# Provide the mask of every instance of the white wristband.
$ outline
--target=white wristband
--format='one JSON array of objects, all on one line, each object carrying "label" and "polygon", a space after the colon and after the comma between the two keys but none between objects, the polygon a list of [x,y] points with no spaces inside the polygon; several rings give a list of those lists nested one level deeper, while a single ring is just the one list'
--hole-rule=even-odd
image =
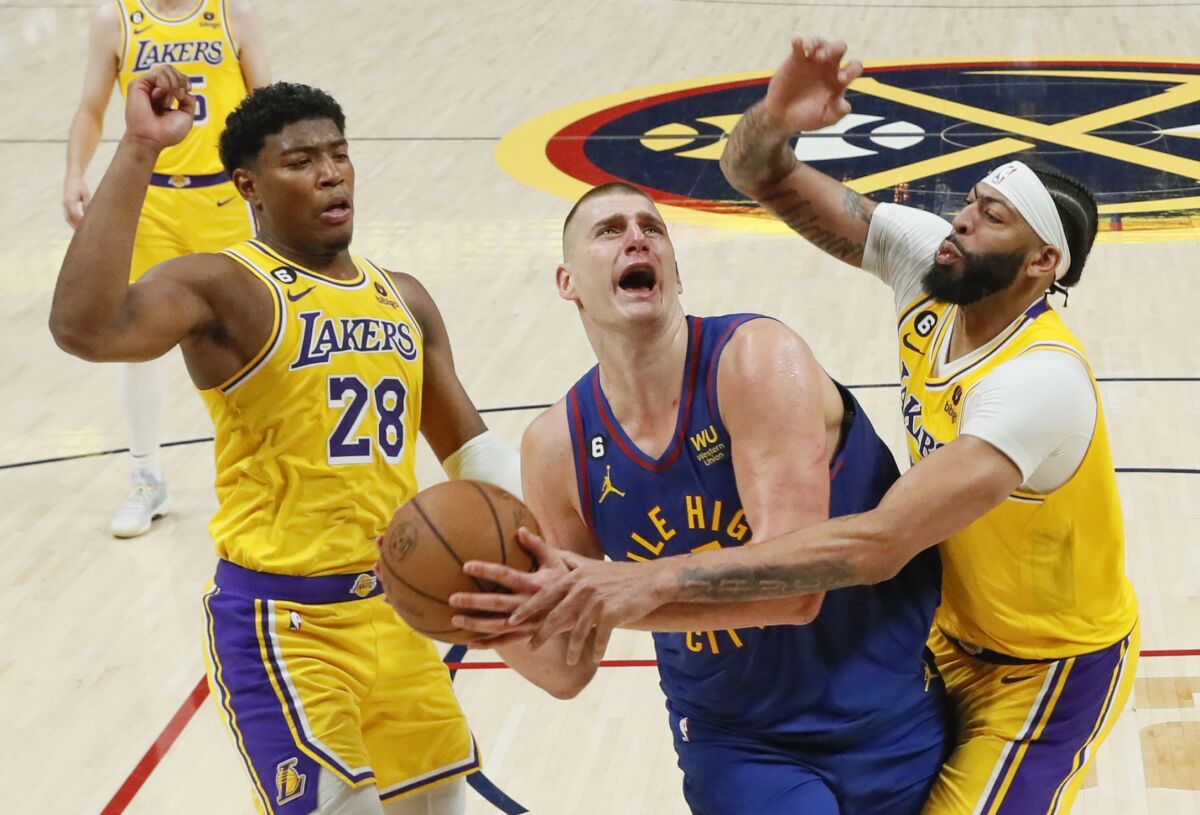
[{"label": "white wristband", "polygon": [[506,490],[518,497],[522,497],[519,454],[489,431],[484,432],[469,440],[442,462],[442,467],[451,480],[476,480],[489,482]]}]

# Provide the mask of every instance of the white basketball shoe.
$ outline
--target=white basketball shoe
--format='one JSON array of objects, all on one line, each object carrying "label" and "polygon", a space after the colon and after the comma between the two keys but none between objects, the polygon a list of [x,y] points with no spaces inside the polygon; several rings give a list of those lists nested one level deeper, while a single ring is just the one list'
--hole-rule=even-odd
[{"label": "white basketball shoe", "polygon": [[110,526],[111,535],[120,538],[129,538],[141,535],[150,530],[153,521],[168,514],[171,508],[170,501],[165,482],[157,479],[144,470],[135,470],[132,477],[132,489],[126,501],[113,517]]}]

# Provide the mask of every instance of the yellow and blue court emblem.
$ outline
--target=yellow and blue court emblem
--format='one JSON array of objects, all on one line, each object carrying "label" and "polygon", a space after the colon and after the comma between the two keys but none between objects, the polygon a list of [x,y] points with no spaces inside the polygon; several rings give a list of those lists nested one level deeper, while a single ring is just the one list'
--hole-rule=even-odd
[{"label": "yellow and blue court emblem", "polygon": [[[854,111],[832,127],[793,139],[796,156],[875,200],[913,205],[949,217],[959,210],[969,189],[991,169],[1012,159],[1038,159],[1080,179],[1096,193],[1101,212],[1100,239],[1113,242],[1200,238],[1200,60],[1050,56],[1025,59],[997,58],[951,61],[870,64],[847,94]],[[497,147],[497,160],[506,171],[524,183],[571,200],[596,184],[620,179],[643,188],[676,220],[767,232],[788,230],[727,184],[717,165],[726,139],[745,109],[764,96],[770,73],[757,72],[626,91],[551,112],[508,133]]]}]

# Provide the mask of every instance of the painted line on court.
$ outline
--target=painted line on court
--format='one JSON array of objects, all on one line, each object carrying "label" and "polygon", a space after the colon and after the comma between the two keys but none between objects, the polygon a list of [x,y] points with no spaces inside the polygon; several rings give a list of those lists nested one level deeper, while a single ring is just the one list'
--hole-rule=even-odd
[{"label": "painted line on court", "polygon": [[[130,448],[124,447],[0,464],[0,471],[19,468],[127,453]],[[1200,382],[1200,377],[1166,376],[1168,377],[1098,377],[1097,382],[1130,383],[1193,383]],[[479,414],[487,414],[549,409],[550,403],[493,407],[480,409]],[[1191,469],[1151,468],[1118,468],[1116,472],[1143,472],[1196,474],[1200,471]],[[213,436],[205,436],[162,443],[161,447],[166,448],[192,445],[213,442]],[[899,387],[898,383],[865,383],[845,386],[851,390],[886,389]]]},{"label": "painted line on court", "polygon": [[138,792],[172,746],[209,694],[209,690],[206,678],[202,676],[198,683],[134,768],[102,811],[100,815],[121,815]]}]

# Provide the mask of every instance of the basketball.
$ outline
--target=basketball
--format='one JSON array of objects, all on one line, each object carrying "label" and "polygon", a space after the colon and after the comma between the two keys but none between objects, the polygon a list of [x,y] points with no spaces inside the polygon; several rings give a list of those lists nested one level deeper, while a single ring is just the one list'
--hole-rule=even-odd
[{"label": "basketball", "polygon": [[499,487],[484,482],[463,480],[444,482],[421,491],[396,511],[380,543],[380,576],[387,601],[415,631],[447,643],[468,643],[479,635],[452,626],[451,617],[460,612],[448,604],[448,597],[457,592],[504,592],[503,586],[465,576],[461,566],[471,559],[504,564],[523,571],[535,570],[533,559],[517,542],[517,528],[524,526],[534,533],[541,532],[532,513],[519,499]]}]

